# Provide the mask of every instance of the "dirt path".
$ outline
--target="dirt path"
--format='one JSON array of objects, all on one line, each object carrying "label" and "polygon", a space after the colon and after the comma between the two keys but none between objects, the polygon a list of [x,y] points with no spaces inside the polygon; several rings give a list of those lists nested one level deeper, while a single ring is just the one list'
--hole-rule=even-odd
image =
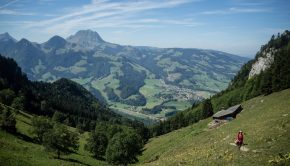
[{"label": "dirt path", "polygon": [[249,151],[249,148],[245,147],[246,146],[241,146],[240,150],[245,152]]},{"label": "dirt path", "polygon": [[[240,150],[244,152],[250,151],[248,150],[250,149],[244,146],[241,146]],[[234,143],[230,143],[230,145],[234,146],[238,146]]]}]

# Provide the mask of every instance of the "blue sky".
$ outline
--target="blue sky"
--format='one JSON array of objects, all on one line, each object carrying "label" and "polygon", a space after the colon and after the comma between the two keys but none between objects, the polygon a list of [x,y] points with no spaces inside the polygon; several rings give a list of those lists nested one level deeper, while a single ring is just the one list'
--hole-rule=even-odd
[{"label": "blue sky", "polygon": [[17,39],[25,38],[35,42],[44,42],[54,35],[59,35],[65,38],[79,30],[86,29],[91,29],[98,32],[104,40],[114,43],[128,45],[167,47],[199,48],[219,50],[239,55],[253,57],[260,47],[268,41],[272,34],[276,34],[290,28],[290,0],[158,0],[119,0],[37,0],[0,0],[0,33],[8,32]]}]

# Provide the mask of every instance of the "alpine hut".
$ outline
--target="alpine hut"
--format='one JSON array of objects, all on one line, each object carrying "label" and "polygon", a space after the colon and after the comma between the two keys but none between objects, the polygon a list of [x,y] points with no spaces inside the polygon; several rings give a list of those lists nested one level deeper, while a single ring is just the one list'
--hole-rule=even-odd
[{"label": "alpine hut", "polygon": [[239,104],[234,106],[233,106],[225,110],[222,110],[218,112],[213,115],[213,119],[220,120],[224,120],[229,119],[236,118],[236,115],[242,111],[242,107],[241,104]]}]

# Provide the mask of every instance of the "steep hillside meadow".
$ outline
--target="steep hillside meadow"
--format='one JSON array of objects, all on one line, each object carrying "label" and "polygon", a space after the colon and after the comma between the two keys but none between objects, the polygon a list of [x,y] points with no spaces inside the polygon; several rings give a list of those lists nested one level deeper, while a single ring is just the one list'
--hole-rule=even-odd
[{"label": "steep hillside meadow", "polygon": [[[243,110],[235,120],[228,122],[217,128],[209,130],[207,125],[213,118],[204,119],[198,123],[189,126],[149,140],[144,149],[143,155],[139,157],[141,165],[187,165],[268,165],[275,164],[278,160],[282,166],[286,161],[279,155],[288,155],[288,161],[286,165],[290,165],[290,156],[289,152],[290,142],[290,111],[289,107],[290,103],[290,89],[275,93],[268,96],[260,96],[242,103]],[[239,130],[243,130],[245,134],[245,147],[246,151],[240,151],[237,146],[230,145],[234,142],[236,135]]]}]

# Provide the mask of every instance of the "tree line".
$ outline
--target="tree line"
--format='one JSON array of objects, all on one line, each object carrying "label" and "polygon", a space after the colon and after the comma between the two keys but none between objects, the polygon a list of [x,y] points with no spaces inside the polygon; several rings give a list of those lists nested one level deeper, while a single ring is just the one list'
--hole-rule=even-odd
[{"label": "tree line", "polygon": [[192,107],[185,110],[181,112],[178,112],[175,116],[171,117],[164,121],[162,121],[156,125],[152,126],[150,130],[152,136],[157,136],[165,134],[174,130],[176,130],[187,126],[197,122],[203,119],[205,119],[213,115],[213,108],[210,99],[207,99],[199,103],[193,104]]},{"label": "tree line", "polygon": [[[101,122],[97,124],[95,129],[90,133],[84,148],[88,151],[92,153],[93,157],[97,159],[105,160],[112,164],[126,164],[133,163],[137,161],[137,156],[140,155],[144,144],[144,141],[137,131],[130,127],[124,125],[108,124],[110,123]],[[64,125],[59,123],[52,120],[47,117],[39,116],[35,116],[32,120],[32,125],[31,132],[34,136],[36,140],[44,146],[47,151],[52,152],[56,154],[58,159],[62,155],[73,153],[77,151],[79,147],[79,133],[71,131]]]},{"label": "tree line", "polygon": [[[290,88],[290,70],[289,66],[290,62],[290,33],[287,29],[283,34],[279,34],[276,36],[273,35],[269,42],[267,44],[262,46],[260,51],[256,55],[255,59],[250,61],[242,66],[241,70],[238,73],[233,79],[229,85],[227,89],[215,95],[211,99],[213,106],[215,112],[219,110],[223,107],[228,107],[242,102],[261,95],[268,95],[274,92],[277,92],[285,89]],[[265,52],[269,54],[269,50],[275,50],[273,63],[267,69],[263,71],[259,74],[249,78],[249,74],[251,70],[252,65],[259,57],[263,57]]]}]

